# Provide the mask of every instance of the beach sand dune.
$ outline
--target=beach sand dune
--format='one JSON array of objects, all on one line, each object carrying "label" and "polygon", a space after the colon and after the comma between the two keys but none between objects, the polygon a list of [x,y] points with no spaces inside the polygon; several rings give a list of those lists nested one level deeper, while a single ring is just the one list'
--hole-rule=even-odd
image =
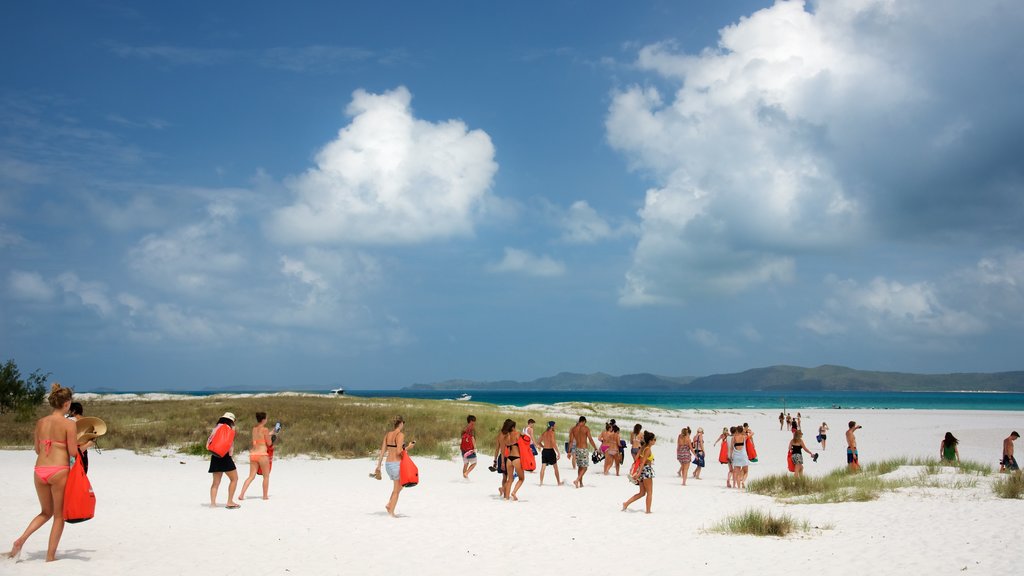
[{"label": "beach sand dune", "polygon": [[[1018,574],[1019,528],[1024,502],[996,499],[985,477],[973,488],[912,488],[885,494],[874,502],[790,506],[766,497],[724,488],[724,471],[710,445],[723,425],[751,422],[762,460],[752,467],[751,478],[783,471],[788,432],[779,432],[776,413],[750,410],[716,414],[658,411],[657,435],[654,515],[644,515],[641,501],[624,513],[619,505],[637,490],[624,477],[604,476],[592,466],[583,489],[536,485],[538,475],[529,473],[518,504],[497,498],[498,475],[485,470],[490,458],[484,458],[469,482],[461,479],[461,463],[418,458],[422,484],[403,491],[395,520],[384,513],[391,482],[370,479],[371,459],[337,460],[285,457],[275,463],[270,501],[261,501],[255,488],[237,511],[208,508],[207,459],[174,454],[141,455],[111,450],[92,456],[90,474],[98,499],[96,519],[66,527],[56,568],[43,563],[48,525],[29,539],[21,563],[0,562],[1,574],[104,574],[351,574],[363,571],[427,574],[517,574],[539,570],[569,573],[688,574],[787,574],[810,571],[819,574]],[[823,418],[832,428],[830,448],[807,470],[818,475],[845,464],[844,429],[851,418],[866,426],[858,434],[864,463],[896,456],[935,456],[945,430],[960,437],[962,458],[996,463],[1001,439],[1024,422],[1024,415],[1015,412],[827,411],[804,415],[809,447]],[[35,456],[31,451],[0,450],[0,534],[6,547],[19,534],[38,509],[30,477]],[[808,521],[811,531],[783,538],[724,535],[707,530],[727,516],[753,508]],[[682,487],[676,474],[675,437],[682,425],[703,426],[708,438],[708,466],[704,479]],[[243,480],[249,468],[244,453],[236,457]],[[566,484],[575,476],[563,459],[560,467]],[[485,455],[491,439],[479,439]],[[416,423],[408,423],[412,439]]]}]

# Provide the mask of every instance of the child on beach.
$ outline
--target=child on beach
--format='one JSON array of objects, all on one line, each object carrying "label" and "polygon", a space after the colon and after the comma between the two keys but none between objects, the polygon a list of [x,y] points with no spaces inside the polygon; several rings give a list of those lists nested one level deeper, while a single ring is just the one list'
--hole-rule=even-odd
[{"label": "child on beach", "polygon": [[270,474],[269,449],[273,444],[271,431],[266,427],[267,417],[266,412],[257,412],[255,416],[257,423],[252,430],[252,443],[249,456],[250,466],[249,476],[245,481],[239,496],[239,500],[244,500],[246,491],[258,472],[263,474],[262,486],[263,490],[262,500],[269,500],[269,478]]},{"label": "child on beach", "polygon": [[210,500],[211,508],[216,507],[216,498],[222,478],[226,473],[229,479],[228,496],[226,508],[231,510],[241,508],[234,500],[235,491],[237,486],[238,477],[236,467],[232,457],[233,449],[235,418],[234,413],[227,412],[217,421],[217,426],[211,434],[211,441],[218,432],[217,427],[223,426],[227,427],[222,432],[226,435],[229,449],[223,456],[219,456],[215,453],[211,453],[211,462],[208,470],[213,476],[210,492]]},{"label": "child on beach", "polygon": [[650,515],[653,495],[653,484],[654,472],[653,467],[654,457],[652,451],[653,446],[656,442],[656,437],[652,432],[646,431],[643,434],[642,448],[638,455],[641,465],[634,480],[638,482],[639,492],[626,501],[622,503],[622,511],[626,511],[629,505],[638,500],[645,497],[646,513]]},{"label": "child on beach", "polygon": [[401,460],[404,452],[411,448],[415,445],[415,441],[406,444],[404,440],[404,418],[397,415],[393,422],[393,429],[384,435],[377,465],[375,471],[375,476],[379,476],[382,461],[385,461],[385,471],[393,482],[393,491],[385,508],[390,517],[396,517],[395,510],[400,493],[403,487],[400,481]]},{"label": "child on beach", "polygon": [[46,555],[46,562],[56,561],[56,551],[64,529],[63,509],[65,488],[70,468],[74,461],[73,456],[78,451],[77,430],[74,421],[65,418],[65,414],[69,411],[72,397],[72,390],[53,382],[48,400],[52,410],[51,414],[37,420],[34,431],[34,448],[37,455],[33,477],[34,485],[41,509],[18,539],[14,541],[7,557],[19,561],[24,544],[30,536],[52,518],[52,522]]}]

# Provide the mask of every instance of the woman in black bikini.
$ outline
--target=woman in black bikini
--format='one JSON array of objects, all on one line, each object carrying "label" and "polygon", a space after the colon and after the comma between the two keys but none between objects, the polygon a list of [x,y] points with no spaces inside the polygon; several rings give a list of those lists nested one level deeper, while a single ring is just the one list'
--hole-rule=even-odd
[{"label": "woman in black bikini", "polygon": [[[520,435],[516,428],[516,423],[510,419],[506,419],[497,438],[495,457],[496,461],[502,454],[505,460],[503,480],[500,493],[504,499],[518,500],[516,494],[525,481],[522,467],[518,442]],[[518,475],[518,480],[514,488],[511,488],[514,474]]]},{"label": "woman in black bikini", "polygon": [[387,513],[395,518],[395,508],[401,491],[403,487],[400,481],[400,466],[403,452],[415,445],[415,441],[405,444],[404,439],[404,420],[402,416],[397,416],[393,423],[393,429],[384,436],[378,461],[374,475],[379,476],[382,462],[386,457],[385,469],[389,477],[393,482],[393,490],[386,508]]}]

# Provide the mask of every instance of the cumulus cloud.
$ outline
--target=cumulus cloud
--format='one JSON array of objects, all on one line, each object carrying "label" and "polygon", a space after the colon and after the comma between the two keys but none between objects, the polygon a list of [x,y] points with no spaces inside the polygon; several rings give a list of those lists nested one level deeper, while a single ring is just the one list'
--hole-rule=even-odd
[{"label": "cumulus cloud", "polygon": [[101,282],[83,281],[74,272],[65,272],[57,277],[57,284],[62,288],[67,299],[93,310],[101,317],[106,317],[111,315],[115,308],[109,297],[107,286]]},{"label": "cumulus cloud", "polygon": [[591,244],[607,239],[620,237],[632,231],[631,225],[626,224],[616,227],[611,224],[585,201],[581,200],[573,203],[560,218],[560,223],[563,230],[562,239],[567,242],[577,244]]},{"label": "cumulus cloud", "polygon": [[39,273],[16,270],[12,270],[8,276],[8,289],[11,296],[16,299],[26,301],[46,302],[52,300],[55,294],[55,290],[50,284],[45,281]]},{"label": "cumulus cloud", "polygon": [[883,339],[906,340],[921,337],[933,339],[949,339],[986,333],[999,328],[1024,326],[1024,252],[1010,251],[998,255],[982,258],[972,267],[954,270],[934,281],[905,282],[879,276],[866,283],[831,276],[825,280],[829,295],[820,309],[809,314],[798,322],[801,327],[820,335],[836,335],[865,331]]},{"label": "cumulus cloud", "polygon": [[492,272],[505,273],[518,273],[533,276],[551,277],[564,275],[565,271],[564,264],[546,255],[538,256],[524,250],[506,247],[504,251],[504,258],[499,262],[488,267]]},{"label": "cumulus cloud", "polygon": [[326,145],[316,156],[316,166],[287,183],[295,195],[295,203],[276,211],[268,227],[273,237],[287,243],[407,244],[473,234],[475,220],[486,210],[493,177],[497,169],[493,146],[488,135],[480,130],[469,130],[463,122],[455,120],[434,123],[416,118],[411,108],[411,94],[405,87],[376,95],[358,89],[346,111],[353,121],[339,132],[338,138]]},{"label": "cumulus cloud", "polygon": [[[801,254],[859,245],[868,239],[951,234],[1006,237],[1023,214],[1024,165],[1019,158],[1024,113],[1011,95],[1022,93],[1024,77],[1003,68],[1024,46],[1016,31],[1024,21],[1024,13],[996,0],[967,4],[951,1],[837,0],[812,4],[782,1],[721,30],[719,45],[697,54],[680,53],[671,42],[646,46],[639,51],[636,66],[658,82],[623,89],[614,95],[606,121],[608,142],[627,157],[632,168],[649,175],[658,184],[646,193],[639,239],[620,300],[626,304],[676,302],[702,292],[739,291],[761,284],[790,281]],[[667,93],[656,85],[675,85],[675,92]]]}]

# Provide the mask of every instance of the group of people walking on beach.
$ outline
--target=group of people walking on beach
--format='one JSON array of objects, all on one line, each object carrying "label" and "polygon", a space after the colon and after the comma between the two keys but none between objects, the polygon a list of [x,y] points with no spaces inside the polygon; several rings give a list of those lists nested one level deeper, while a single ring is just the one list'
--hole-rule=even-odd
[{"label": "group of people walking on beach", "polygon": [[[37,455],[33,479],[41,509],[8,552],[7,558],[18,558],[27,539],[52,518],[46,561],[54,560],[65,522],[62,514],[69,471],[78,458],[85,467],[88,449],[94,446],[93,435],[83,437],[74,420],[82,417],[82,405],[72,402],[72,390],[54,382],[48,400],[52,413],[36,421],[33,446]],[[596,441],[583,415],[568,432],[563,451],[577,475],[571,484],[580,489],[591,464],[603,461],[603,473],[619,475],[627,447],[632,458],[627,477],[639,490],[622,504],[622,511],[643,498],[647,514],[652,508],[656,435],[637,422],[626,442],[613,418],[606,425]],[[557,486],[563,485],[558,465],[563,453],[556,436],[557,423],[550,420],[537,441],[533,418],[521,430],[511,418],[505,419],[495,438],[491,470],[502,474],[497,493],[505,500],[515,501],[525,481],[525,474],[536,470],[536,455],[540,455],[539,486],[544,485],[546,467],[552,466]],[[229,478],[227,509],[241,508],[234,497],[238,482],[237,469],[233,459],[236,419],[234,414],[226,411],[218,420],[206,444],[211,453],[209,471],[212,475],[209,506],[216,507],[218,491],[224,475]],[[382,465],[393,485],[385,512],[394,517],[402,488],[416,483],[403,478],[408,452],[417,442],[405,440],[405,420],[399,415],[383,437],[375,469],[371,476],[381,480]],[[725,487],[745,489],[750,463],[758,461],[753,432],[747,423],[723,429],[713,445],[721,444],[719,462],[728,465]],[[268,500],[273,451],[281,423],[270,430],[266,412],[256,412],[249,452],[249,473],[238,496],[241,501],[257,475],[262,475],[262,499]],[[685,487],[688,478],[699,479],[706,464],[704,430],[683,427],[676,439],[677,474]],[[805,452],[816,462],[818,455],[805,444],[799,412],[796,417],[780,414],[780,429],[788,422],[792,434],[787,455],[790,470],[798,477],[803,474]],[[459,440],[463,478],[468,479],[477,466],[476,417],[469,414]],[[1000,472],[1020,473],[1013,449],[1019,435],[1015,430],[1003,440]],[[850,420],[846,433],[848,469],[856,472],[860,466],[856,432],[863,427]],[[959,440],[948,431],[938,447],[941,462],[959,463]],[[816,438],[824,451],[827,440],[828,424],[822,421]]]}]

